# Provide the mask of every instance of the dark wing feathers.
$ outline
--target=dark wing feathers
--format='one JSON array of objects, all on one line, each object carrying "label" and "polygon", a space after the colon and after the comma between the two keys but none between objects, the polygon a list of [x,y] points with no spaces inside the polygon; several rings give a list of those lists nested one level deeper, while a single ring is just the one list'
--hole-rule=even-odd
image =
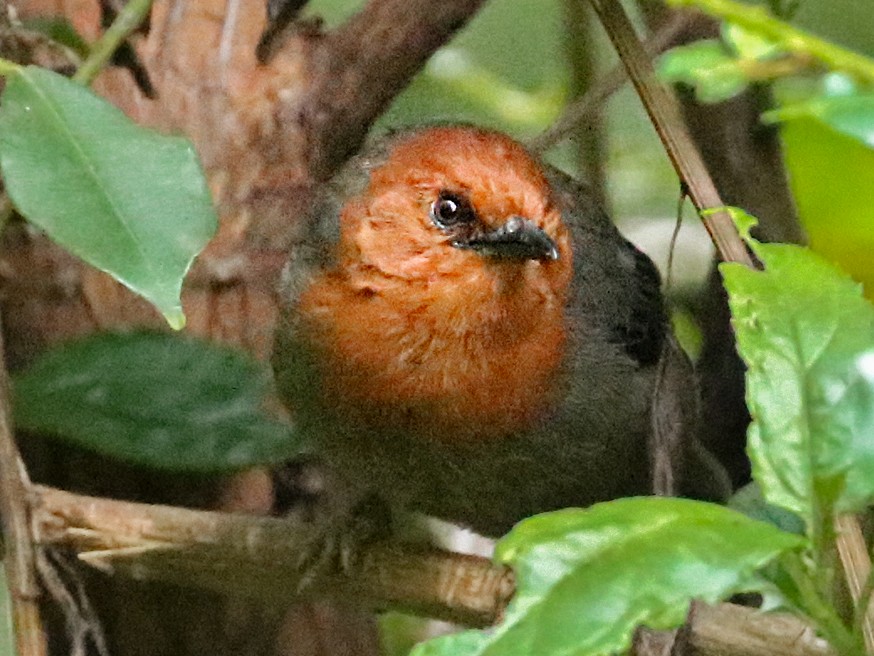
[{"label": "dark wing feathers", "polygon": [[582,312],[583,320],[602,331],[607,341],[617,344],[641,366],[653,365],[658,361],[668,331],[667,316],[662,297],[660,275],[650,258],[621,235],[584,184],[553,168],[547,168],[546,173],[554,193],[554,199],[562,210],[564,219],[571,231],[574,255],[574,287],[571,312]]},{"label": "dark wing feathers", "polygon": [[631,291],[629,311],[625,320],[617,322],[613,327],[613,339],[622,345],[628,354],[643,365],[655,364],[660,357],[667,330],[667,318],[660,289],[661,285],[660,275],[650,258],[625,239],[626,244],[634,258],[634,287]]}]

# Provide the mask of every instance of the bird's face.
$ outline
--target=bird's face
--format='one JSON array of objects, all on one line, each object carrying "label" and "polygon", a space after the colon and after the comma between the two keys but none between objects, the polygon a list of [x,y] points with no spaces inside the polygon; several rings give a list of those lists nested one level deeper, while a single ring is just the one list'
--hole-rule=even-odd
[{"label": "bird's face", "polygon": [[394,140],[384,161],[370,168],[366,188],[350,194],[341,210],[339,253],[334,265],[315,278],[302,296],[297,310],[324,372],[325,395],[362,421],[407,429],[439,440],[511,433],[528,425],[547,410],[553,398],[566,340],[565,308],[573,268],[570,238],[541,167],[522,147],[503,135],[467,128],[430,128]]},{"label": "bird's face", "polygon": [[558,291],[569,281],[571,255],[568,235],[539,164],[517,143],[502,135],[466,128],[436,127],[410,134],[392,147],[385,162],[370,172],[370,183],[363,193],[346,204],[341,221],[344,254],[356,270],[392,278],[448,286],[466,285],[466,293],[476,297],[477,285],[485,295],[515,279],[527,278]]}]

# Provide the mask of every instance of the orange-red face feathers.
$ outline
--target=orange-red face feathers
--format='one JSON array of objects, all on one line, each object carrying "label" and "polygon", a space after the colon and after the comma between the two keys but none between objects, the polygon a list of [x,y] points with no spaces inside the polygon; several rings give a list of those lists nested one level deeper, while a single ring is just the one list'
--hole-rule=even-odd
[{"label": "orange-red face feathers", "polygon": [[362,421],[381,422],[423,433],[439,441],[507,434],[536,422],[553,399],[556,376],[566,342],[564,310],[574,262],[569,236],[540,165],[518,144],[503,135],[462,127],[437,127],[402,136],[391,144],[385,161],[371,170],[368,184],[360,194],[347,199],[341,211],[336,263],[317,277],[302,295],[298,311],[317,351],[327,396]]}]

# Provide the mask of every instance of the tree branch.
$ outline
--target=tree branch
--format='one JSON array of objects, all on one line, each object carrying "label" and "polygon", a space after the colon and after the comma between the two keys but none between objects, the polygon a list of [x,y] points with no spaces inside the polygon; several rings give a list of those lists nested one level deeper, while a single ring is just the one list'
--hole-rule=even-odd
[{"label": "tree branch", "polygon": [[473,626],[487,626],[499,614],[513,590],[512,573],[486,559],[447,552],[429,546],[390,542],[375,542],[343,550],[343,562],[326,562],[314,567],[311,560],[302,563],[301,554],[325,553],[322,536],[313,525],[301,521],[189,510],[176,507],[132,503],[77,495],[51,488],[36,487],[33,502],[34,525],[39,543],[73,548],[83,563],[102,571],[143,579],[170,582],[281,603],[300,597],[329,596],[374,609],[394,608]]},{"label": "tree branch", "polygon": [[703,210],[719,208],[725,206],[682,120],[676,99],[667,89],[657,82],[651,62],[619,0],[590,0],[622,61],[678,175],[688,190],[688,194],[699,213],[723,261],[735,261],[752,267],[753,263],[729,215],[724,210],[702,215]]},{"label": "tree branch", "polygon": [[17,653],[21,656],[45,656],[47,648],[38,602],[40,591],[36,570],[36,560],[31,535],[27,503],[29,483],[25,478],[24,468],[11,431],[8,392],[9,388],[2,344],[0,340],[0,524],[5,552],[4,560],[12,601]]},{"label": "tree branch", "polygon": [[[455,554],[427,546],[385,541],[363,545],[350,560],[322,570],[314,579],[300,561],[300,553],[312,546],[315,529],[302,521],[189,510],[175,507],[132,503],[77,495],[51,488],[35,486],[32,495],[33,523],[38,543],[72,549],[84,564],[111,574],[199,587],[235,596],[246,596],[270,603],[286,603],[303,598],[334,597],[368,609],[396,609],[483,628],[499,619],[515,588],[511,571],[480,557]],[[797,617],[776,613],[766,613],[730,604],[714,606],[695,604],[690,615],[688,643],[695,654],[729,656],[834,656],[828,645]]]},{"label": "tree branch", "polygon": [[311,94],[303,109],[302,120],[309,137],[309,168],[316,178],[327,178],[339,164],[358,149],[371,124],[397,94],[420,69],[424,62],[476,13],[485,0],[445,0],[441,2],[426,0],[371,0],[363,10],[318,42],[313,57],[313,85]]},{"label": "tree branch", "polygon": [[764,613],[748,608],[732,604],[720,604],[716,606],[694,603],[689,618],[689,633],[687,639],[692,654],[720,656],[836,656],[834,652],[824,640],[818,637],[813,629],[793,616],[781,613]]}]

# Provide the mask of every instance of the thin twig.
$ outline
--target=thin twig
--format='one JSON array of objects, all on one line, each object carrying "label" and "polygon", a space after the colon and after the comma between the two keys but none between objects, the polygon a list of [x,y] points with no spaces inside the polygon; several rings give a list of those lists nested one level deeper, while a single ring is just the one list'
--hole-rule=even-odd
[{"label": "thin twig", "polygon": [[[597,79],[583,95],[568,105],[560,117],[544,131],[530,140],[527,145],[532,152],[540,154],[565,140],[583,123],[587,121],[600,110],[611,96],[620,90],[628,78],[625,67],[619,62],[606,73]],[[689,25],[689,15],[678,11],[644,43],[645,50],[651,56],[661,53],[672,44],[679,33]]]},{"label": "thin twig", "polygon": [[147,16],[151,8],[152,0],[130,0],[119,13],[113,23],[93,46],[90,54],[77,71],[73,77],[74,80],[83,84],[90,84],[112,57],[115,52],[128,36],[140,26]]},{"label": "thin twig", "polygon": [[5,549],[5,566],[12,600],[17,649],[18,656],[46,656],[47,644],[39,609],[38,599],[40,592],[35,564],[36,560],[31,536],[28,503],[30,486],[12,432],[9,408],[9,389],[7,373],[5,368],[2,341],[0,337],[0,519]]},{"label": "thin twig", "polygon": [[696,208],[716,247],[721,259],[741,263],[751,267],[753,263],[728,213],[724,211],[708,212],[706,216],[700,214],[705,210],[725,207],[682,119],[676,98],[664,87],[656,81],[653,67],[619,0],[590,0],[621,59],[676,171]]},{"label": "thin twig", "polygon": [[855,605],[855,622],[862,634],[868,654],[874,654],[874,626],[870,612],[871,561],[868,550],[858,519],[852,515],[840,515],[835,519],[836,544],[850,595]]}]

